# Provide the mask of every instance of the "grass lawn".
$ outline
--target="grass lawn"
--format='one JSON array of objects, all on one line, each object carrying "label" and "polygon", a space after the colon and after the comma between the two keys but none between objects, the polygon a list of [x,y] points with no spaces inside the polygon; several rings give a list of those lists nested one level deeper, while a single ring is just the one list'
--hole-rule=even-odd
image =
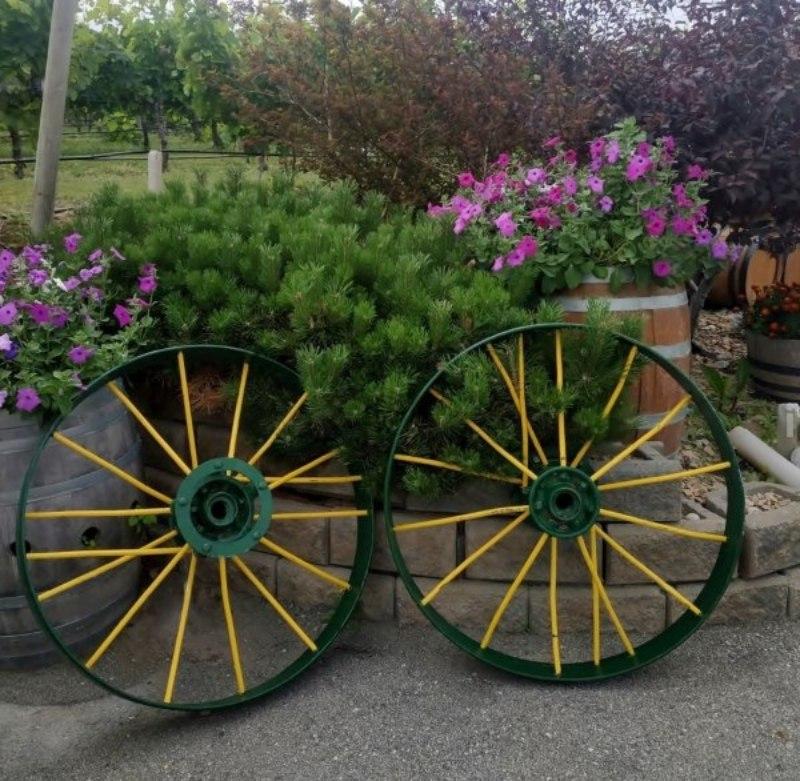
[{"label": "grass lawn", "polygon": [[[56,209],[69,209],[79,206],[106,183],[115,183],[126,192],[139,192],[147,190],[147,168],[146,155],[139,160],[64,161],[60,165],[56,201]],[[11,165],[0,166],[0,217],[16,223],[27,221],[32,201],[34,165],[27,164],[24,179],[16,179]],[[165,175],[165,181],[177,179],[192,180],[195,171],[203,170],[212,178],[222,173],[231,165],[247,168],[248,177],[257,178],[259,174],[256,158],[224,158],[189,160],[175,156],[170,159],[169,170]],[[90,134],[77,134],[68,130],[62,145],[62,155],[92,154],[119,151],[128,151],[136,148],[138,142],[109,140],[102,135]],[[196,142],[189,136],[176,135],[170,138],[170,145],[176,149],[194,149],[208,151],[212,146],[206,141]],[[3,135],[0,139],[0,159],[9,158],[11,154],[8,138]],[[36,153],[31,141],[25,140],[24,156],[32,156]]]}]

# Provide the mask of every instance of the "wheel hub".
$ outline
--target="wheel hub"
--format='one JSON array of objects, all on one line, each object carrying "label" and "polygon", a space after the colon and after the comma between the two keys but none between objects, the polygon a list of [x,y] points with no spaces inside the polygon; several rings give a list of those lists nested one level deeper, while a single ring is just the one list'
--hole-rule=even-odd
[{"label": "wheel hub", "polygon": [[550,468],[543,472],[533,484],[529,497],[529,503],[532,523],[543,532],[559,538],[572,538],[584,534],[597,520],[600,503],[598,490],[588,474],[576,468],[559,466]]},{"label": "wheel hub", "polygon": [[187,543],[199,554],[209,557],[227,557],[241,554],[251,549],[268,530],[272,511],[272,495],[261,473],[246,462],[235,458],[218,458],[203,463],[190,472],[181,483],[174,504],[175,525]]}]

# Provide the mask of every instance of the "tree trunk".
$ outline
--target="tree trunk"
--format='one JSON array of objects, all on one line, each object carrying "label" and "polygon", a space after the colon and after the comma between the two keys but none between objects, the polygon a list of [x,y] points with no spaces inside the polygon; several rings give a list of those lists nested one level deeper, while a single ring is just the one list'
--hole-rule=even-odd
[{"label": "tree trunk", "polygon": [[160,143],[160,147],[162,154],[162,171],[167,172],[169,164],[168,139],[166,120],[164,114],[162,101],[158,101],[156,105],[156,127]]},{"label": "tree trunk", "polygon": [[219,129],[218,124],[216,120],[211,120],[211,133],[213,148],[217,150],[222,150],[224,145],[221,137],[219,133]]},{"label": "tree trunk", "polygon": [[190,125],[192,132],[194,142],[200,142],[202,139],[202,125],[200,121],[195,115],[190,118]]},{"label": "tree trunk", "polygon": [[147,122],[144,116],[141,116],[139,122],[142,139],[142,146],[145,151],[150,151],[150,144],[149,131],[148,127]]},{"label": "tree trunk", "polygon": [[8,128],[11,142],[12,157],[14,161],[14,174],[17,179],[22,179],[24,176],[25,164],[22,160],[23,153],[21,137],[18,129],[13,127]]}]

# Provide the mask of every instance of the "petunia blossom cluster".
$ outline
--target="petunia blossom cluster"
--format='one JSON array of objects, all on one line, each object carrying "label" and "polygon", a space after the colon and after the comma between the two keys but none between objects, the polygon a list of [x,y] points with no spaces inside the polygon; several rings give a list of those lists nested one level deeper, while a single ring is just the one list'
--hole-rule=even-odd
[{"label": "petunia blossom cluster", "polygon": [[470,258],[495,272],[526,266],[527,279],[541,283],[545,294],[564,287],[575,287],[587,274],[671,285],[686,281],[702,270],[712,273],[719,264],[737,260],[741,252],[708,224],[706,202],[700,193],[709,173],[699,162],[680,166],[676,140],[669,135],[650,141],[633,120],[626,120],[609,133],[592,140],[583,152],[567,147],[557,135],[543,143],[544,157],[537,161],[502,153],[491,165],[483,178],[468,170],[457,175],[458,191],[441,205],[430,204],[427,211],[432,217],[452,219],[453,231],[469,244]]},{"label": "petunia blossom cluster", "polygon": [[152,321],[149,309],[157,286],[157,274],[154,264],[145,264],[140,268],[136,291],[128,295],[112,281],[113,271],[127,261],[115,247],[107,251],[100,248],[85,252],[81,235],[73,232],[64,238],[62,249],[43,245],[27,245],[18,252],[0,248],[0,408],[13,412],[47,415],[66,411],[74,395],[88,383],[136,351]]}]

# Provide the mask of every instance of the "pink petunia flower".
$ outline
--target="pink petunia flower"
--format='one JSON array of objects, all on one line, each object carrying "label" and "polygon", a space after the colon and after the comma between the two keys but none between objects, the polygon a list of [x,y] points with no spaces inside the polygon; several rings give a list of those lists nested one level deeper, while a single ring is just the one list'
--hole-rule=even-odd
[{"label": "pink petunia flower", "polygon": [[620,159],[620,144],[615,138],[608,143],[606,150],[606,159],[609,164],[614,164]]},{"label": "pink petunia flower", "polygon": [[636,154],[634,154],[628,163],[626,171],[626,179],[631,182],[636,181],[644,176],[649,171],[652,166],[652,162],[649,158]]},{"label": "pink petunia flower", "polygon": [[534,256],[538,250],[538,244],[534,236],[526,235],[520,241],[515,249],[523,253],[524,257],[526,258]]},{"label": "pink petunia flower", "polygon": [[525,183],[529,186],[536,184],[541,184],[546,181],[547,175],[544,169],[540,168],[532,168],[527,171],[525,178]]},{"label": "pink petunia flower", "polygon": [[578,158],[576,150],[572,149],[567,149],[563,154],[563,159],[568,165],[573,166],[577,164]]},{"label": "pink petunia flower", "polygon": [[605,148],[605,138],[599,137],[592,140],[589,145],[590,158],[595,159],[601,158]]},{"label": "pink petunia flower", "polygon": [[687,171],[687,178],[691,180],[703,180],[707,178],[709,172],[699,164],[695,163],[688,166]]},{"label": "pink petunia flower", "polygon": [[655,277],[660,278],[666,278],[672,273],[672,265],[667,259],[662,259],[654,262],[652,266],[652,271]]},{"label": "pink petunia flower", "polygon": [[604,189],[604,180],[596,175],[590,175],[587,179],[587,185],[589,189],[593,192],[597,194],[602,194]]},{"label": "pink petunia flower", "polygon": [[662,214],[656,210],[650,209],[643,211],[642,215],[645,220],[645,228],[649,236],[654,237],[662,236],[667,226],[666,220]]},{"label": "pink petunia flower", "polygon": [[577,193],[578,187],[577,180],[571,176],[566,176],[562,182],[563,191],[569,196],[573,196]]},{"label": "pink petunia flower", "polygon": [[450,212],[450,209],[444,206],[440,205],[435,205],[428,202],[427,211],[428,216],[435,218],[441,217],[443,215]]},{"label": "pink petunia flower", "polygon": [[517,227],[511,212],[504,212],[494,220],[494,224],[501,235],[507,238],[511,236],[515,233]]},{"label": "pink petunia flower", "polygon": [[513,267],[517,267],[522,265],[525,259],[525,254],[518,248],[516,248],[506,255],[506,261],[509,266]]},{"label": "pink petunia flower", "polygon": [[499,256],[494,259],[491,269],[494,272],[498,272],[502,270],[504,266],[504,256]]},{"label": "pink petunia flower", "polygon": [[562,142],[560,136],[556,135],[547,139],[543,144],[543,148],[553,148],[559,146]]},{"label": "pink petunia flower", "polygon": [[494,162],[493,165],[498,168],[503,168],[507,167],[511,159],[510,155],[506,152],[502,152]]},{"label": "pink petunia flower", "polygon": [[476,181],[474,175],[470,172],[462,172],[457,175],[457,179],[459,187],[466,188],[471,188],[475,185]]},{"label": "pink petunia flower", "polygon": [[133,321],[130,313],[126,307],[121,304],[117,304],[113,311],[113,315],[117,320],[120,327],[123,328],[129,326]]}]

